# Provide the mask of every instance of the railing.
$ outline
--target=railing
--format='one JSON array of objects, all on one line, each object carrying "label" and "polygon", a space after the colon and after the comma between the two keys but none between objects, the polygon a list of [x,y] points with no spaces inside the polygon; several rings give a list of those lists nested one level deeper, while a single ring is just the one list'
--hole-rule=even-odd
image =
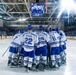
[{"label": "railing", "polygon": [[0,36],[0,40],[8,39],[12,39],[14,37],[12,36]]},{"label": "railing", "polygon": [[[14,37],[12,36],[0,36],[0,40],[8,39],[12,39]],[[76,40],[76,36],[67,36],[67,39],[72,40]]]},{"label": "railing", "polygon": [[76,40],[76,36],[67,36],[67,39],[72,40]]}]

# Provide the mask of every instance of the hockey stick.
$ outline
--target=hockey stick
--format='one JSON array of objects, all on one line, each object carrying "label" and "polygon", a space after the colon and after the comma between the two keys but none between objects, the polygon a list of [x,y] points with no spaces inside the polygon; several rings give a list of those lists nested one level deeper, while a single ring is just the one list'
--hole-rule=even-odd
[{"label": "hockey stick", "polygon": [[4,56],[10,47],[8,47],[4,53],[3,52],[2,57]]}]

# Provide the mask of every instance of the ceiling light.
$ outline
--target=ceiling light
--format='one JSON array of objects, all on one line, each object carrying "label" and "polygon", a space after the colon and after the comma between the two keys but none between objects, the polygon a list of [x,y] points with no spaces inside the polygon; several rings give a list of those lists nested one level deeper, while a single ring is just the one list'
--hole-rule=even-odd
[{"label": "ceiling light", "polygon": [[73,0],[60,0],[60,10],[58,15],[57,18],[61,18],[59,17],[61,16],[63,12],[67,11],[68,16],[70,13],[74,13],[75,12],[76,14],[76,2]]}]

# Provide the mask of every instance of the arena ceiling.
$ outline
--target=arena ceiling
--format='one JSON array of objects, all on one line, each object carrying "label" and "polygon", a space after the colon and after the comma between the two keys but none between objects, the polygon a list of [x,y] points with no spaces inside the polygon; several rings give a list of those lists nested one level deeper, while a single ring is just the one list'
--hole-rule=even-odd
[{"label": "arena ceiling", "polygon": [[[3,12],[0,12],[0,15],[4,16],[3,20],[5,20],[4,23],[5,26],[10,27],[17,27],[21,28],[27,26],[25,25],[31,24],[35,26],[40,25],[45,25],[43,26],[47,27],[51,24],[56,24],[58,21],[57,17],[59,9],[58,10],[59,6],[59,0],[0,0],[0,5],[3,5],[3,10],[1,7],[0,10],[1,11]],[[34,3],[37,1],[39,1],[39,3],[44,3],[45,4],[45,8],[44,15],[40,17],[34,17],[31,15],[30,4],[31,3],[33,2]],[[25,18],[25,21],[19,21],[17,20],[23,19]],[[68,18],[65,16],[67,15],[60,17],[62,18]],[[73,16],[72,14],[71,16]]]}]

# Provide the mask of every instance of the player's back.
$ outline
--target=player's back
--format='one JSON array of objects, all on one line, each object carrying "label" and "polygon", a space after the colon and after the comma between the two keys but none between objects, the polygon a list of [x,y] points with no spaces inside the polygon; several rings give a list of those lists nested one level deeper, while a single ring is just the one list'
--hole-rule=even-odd
[{"label": "player's back", "polygon": [[65,33],[61,30],[59,31],[60,33],[61,41],[65,42],[66,41],[66,37]]},{"label": "player's back", "polygon": [[[48,34],[46,32],[39,32],[37,33],[38,34],[38,38],[39,38],[39,44],[38,47],[41,47],[43,46],[46,45],[46,42],[48,42],[50,38],[48,37]],[[49,38],[49,39],[48,38]]]},{"label": "player's back", "polygon": [[54,46],[59,46],[59,35],[56,31],[52,31],[48,34],[50,34],[50,38],[51,46],[56,47]]},{"label": "player's back", "polygon": [[16,33],[18,34],[15,34],[11,42],[11,46],[16,46],[14,47],[21,45],[21,43],[20,38],[22,34],[20,33]]},{"label": "player's back", "polygon": [[24,49],[28,51],[30,51],[34,49],[34,45],[38,42],[37,38],[39,38],[32,32],[26,32],[22,35],[22,39],[24,40],[22,40],[24,44],[23,45]]},{"label": "player's back", "polygon": [[18,33],[14,35],[12,40],[22,35],[20,34],[22,33]]}]

